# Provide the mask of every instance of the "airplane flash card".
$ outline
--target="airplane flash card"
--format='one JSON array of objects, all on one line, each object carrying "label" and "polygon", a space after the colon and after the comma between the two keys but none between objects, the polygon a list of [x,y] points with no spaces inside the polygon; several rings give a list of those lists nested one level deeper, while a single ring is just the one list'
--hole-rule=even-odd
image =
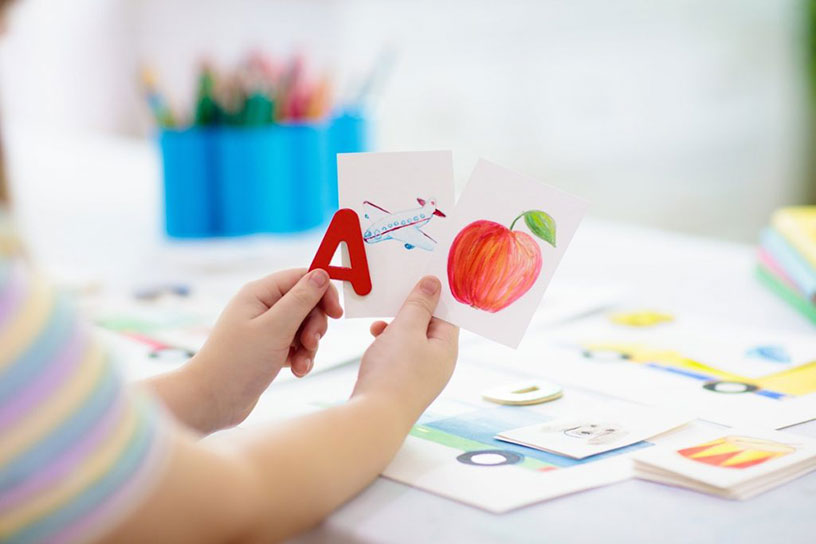
[{"label": "airplane flash card", "polygon": [[[344,302],[346,317],[388,317],[396,315],[405,298],[422,275],[431,256],[437,250],[438,236],[454,207],[454,188],[451,151],[429,151],[422,152],[355,153],[338,155],[338,191],[340,208],[353,210],[358,216],[371,283],[370,291],[362,297],[349,281],[344,283]],[[343,266],[354,265],[354,254],[344,249]]]}]

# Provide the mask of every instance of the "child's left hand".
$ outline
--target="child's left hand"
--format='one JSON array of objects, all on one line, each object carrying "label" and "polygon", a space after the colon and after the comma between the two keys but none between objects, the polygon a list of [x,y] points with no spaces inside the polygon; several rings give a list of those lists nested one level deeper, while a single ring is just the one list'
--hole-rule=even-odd
[{"label": "child's left hand", "polygon": [[184,422],[200,431],[207,432],[236,425],[245,419],[255,405],[259,397],[284,366],[290,366],[294,376],[303,377],[311,370],[320,339],[327,331],[327,317],[340,318],[343,312],[336,289],[331,285],[327,272],[318,269],[308,273],[302,268],[276,273],[245,285],[226,307],[202,349],[179,372],[153,380],[153,385],[170,409]]}]

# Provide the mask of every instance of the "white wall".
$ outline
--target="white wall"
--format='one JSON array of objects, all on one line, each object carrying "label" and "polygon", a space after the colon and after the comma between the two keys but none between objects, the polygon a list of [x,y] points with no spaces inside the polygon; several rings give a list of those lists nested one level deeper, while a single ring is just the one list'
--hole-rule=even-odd
[{"label": "white wall", "polygon": [[255,46],[286,54],[296,48],[311,52],[321,63],[351,77],[362,72],[386,45],[399,50],[399,63],[379,105],[379,144],[382,149],[454,148],[460,184],[477,156],[485,156],[579,193],[593,201],[595,215],[696,232],[751,240],[774,206],[804,199],[805,107],[800,1],[728,0],[717,1],[563,0],[412,0],[24,0],[9,42],[0,51],[0,77],[5,115],[122,133],[145,133],[150,123],[135,86],[138,64],[145,60],[157,67],[164,85],[179,107],[191,98],[195,68],[203,55],[228,63]]},{"label": "white wall", "polygon": [[136,121],[142,103],[135,82],[133,47],[134,34],[127,0],[19,0],[11,12],[8,33],[0,46],[0,103],[5,120],[73,128],[82,130],[127,131]]},{"label": "white wall", "polygon": [[654,1],[557,0],[540,2],[463,2],[385,2],[355,2],[355,48],[364,49],[371,36],[397,40],[403,45],[403,61],[383,105],[382,143],[388,147],[452,147],[470,163],[481,154],[588,196],[599,215],[697,232],[711,232],[730,237],[752,238],[773,206],[802,199],[804,97],[800,51],[799,2],[699,1]]}]

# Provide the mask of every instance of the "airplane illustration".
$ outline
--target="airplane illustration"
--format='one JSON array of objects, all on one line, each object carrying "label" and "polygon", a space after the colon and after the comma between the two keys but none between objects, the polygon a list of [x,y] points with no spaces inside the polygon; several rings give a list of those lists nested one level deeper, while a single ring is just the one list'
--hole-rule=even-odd
[{"label": "airplane illustration", "polygon": [[436,241],[420,229],[435,216],[446,217],[444,213],[437,209],[435,199],[426,200],[421,198],[416,198],[421,207],[392,213],[387,210],[368,201],[364,201],[365,218],[371,220],[371,225],[364,231],[363,238],[366,243],[372,244],[392,239],[403,242],[405,248],[410,250],[416,247],[429,251],[434,249]]}]

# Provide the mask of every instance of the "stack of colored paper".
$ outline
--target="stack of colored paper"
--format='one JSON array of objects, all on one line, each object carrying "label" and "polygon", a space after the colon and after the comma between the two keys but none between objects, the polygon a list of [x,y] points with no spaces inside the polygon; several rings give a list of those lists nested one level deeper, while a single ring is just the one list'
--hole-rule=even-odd
[{"label": "stack of colored paper", "polygon": [[757,274],[760,280],[783,299],[810,319],[816,323],[816,206],[808,207],[791,207],[778,210],[772,216],[771,226],[763,230],[760,239]]},{"label": "stack of colored paper", "polygon": [[688,444],[677,447],[654,447],[635,455],[634,462],[635,475],[639,478],[737,500],[747,499],[794,479],[816,469],[816,441],[795,435],[773,431],[739,430],[732,429],[728,431],[720,431],[704,442]]}]

